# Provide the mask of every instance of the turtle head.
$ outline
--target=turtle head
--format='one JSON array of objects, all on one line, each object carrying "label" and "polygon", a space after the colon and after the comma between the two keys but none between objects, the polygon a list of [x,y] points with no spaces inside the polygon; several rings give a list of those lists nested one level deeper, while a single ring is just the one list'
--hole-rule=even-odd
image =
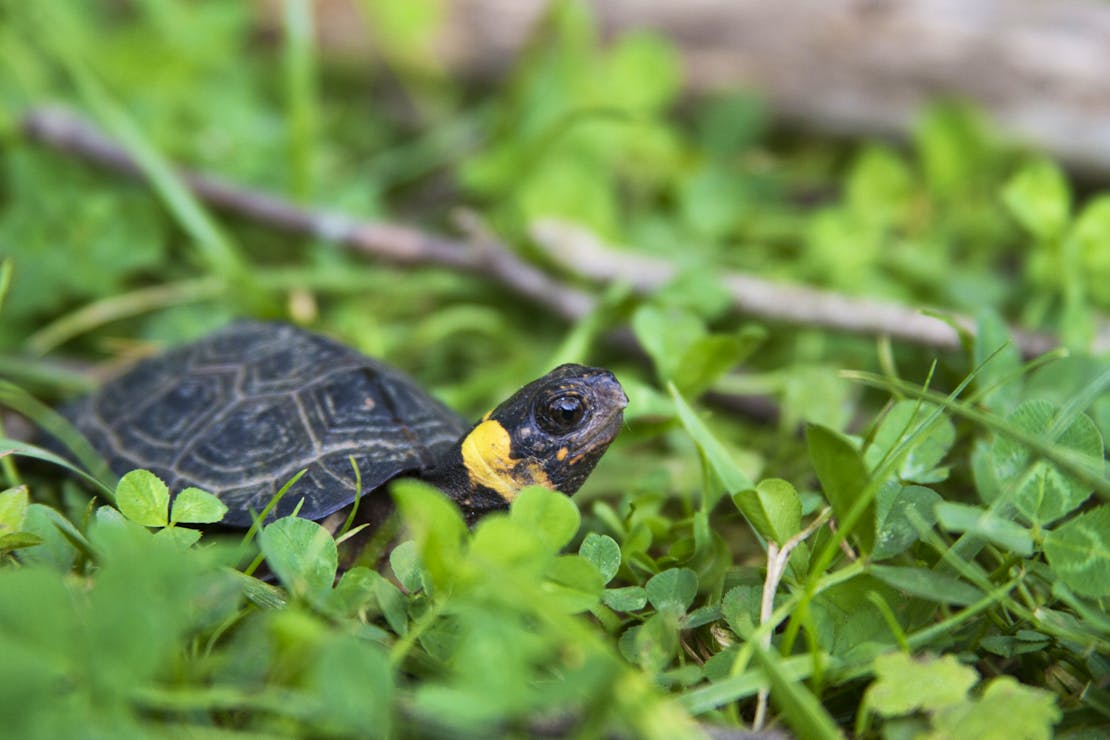
[{"label": "turtle head", "polygon": [[450,491],[468,511],[502,508],[510,503],[521,489],[530,485],[541,485],[570,495],[578,490],[620,429],[628,400],[618,381],[609,370],[566,363],[525,386],[487,414],[460,441],[455,460],[457,485]]}]

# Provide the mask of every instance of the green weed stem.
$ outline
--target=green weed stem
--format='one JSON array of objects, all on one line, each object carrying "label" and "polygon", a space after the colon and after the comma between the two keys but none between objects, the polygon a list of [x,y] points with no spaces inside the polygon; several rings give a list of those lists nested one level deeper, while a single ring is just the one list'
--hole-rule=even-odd
[{"label": "green weed stem", "polygon": [[289,168],[292,196],[303,203],[314,195],[313,163],[315,158],[319,110],[316,88],[316,61],[312,7],[306,0],[285,0],[283,16],[284,38],[283,52],[285,92],[289,134]]}]

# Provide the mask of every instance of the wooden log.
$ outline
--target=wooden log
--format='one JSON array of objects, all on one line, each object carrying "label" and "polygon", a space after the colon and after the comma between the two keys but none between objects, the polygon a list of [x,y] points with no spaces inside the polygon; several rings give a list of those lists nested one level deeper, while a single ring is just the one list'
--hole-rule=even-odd
[{"label": "wooden log", "polygon": [[[1110,176],[1110,4],[1096,0],[594,0],[591,5],[606,36],[630,29],[654,29],[674,40],[683,55],[686,87],[696,93],[749,87],[766,95],[777,115],[794,124],[829,132],[871,135],[904,135],[921,106],[944,96],[975,100],[1007,134],[1049,152],[1074,169]],[[439,63],[474,75],[498,74],[508,69],[546,8],[548,0],[443,0],[446,10],[441,32],[430,50]],[[341,55],[369,53],[367,23],[351,0],[318,0],[318,24],[324,47]],[[261,2],[271,25],[281,18],[277,0]]]}]

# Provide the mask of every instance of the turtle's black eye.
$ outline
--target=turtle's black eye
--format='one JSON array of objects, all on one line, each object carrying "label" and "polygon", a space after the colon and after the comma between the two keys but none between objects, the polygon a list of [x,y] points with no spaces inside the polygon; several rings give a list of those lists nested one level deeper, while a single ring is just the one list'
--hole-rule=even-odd
[{"label": "turtle's black eye", "polygon": [[558,435],[565,434],[574,430],[580,423],[586,414],[586,405],[583,399],[576,394],[568,393],[562,393],[542,403],[537,414],[537,422],[545,432]]}]

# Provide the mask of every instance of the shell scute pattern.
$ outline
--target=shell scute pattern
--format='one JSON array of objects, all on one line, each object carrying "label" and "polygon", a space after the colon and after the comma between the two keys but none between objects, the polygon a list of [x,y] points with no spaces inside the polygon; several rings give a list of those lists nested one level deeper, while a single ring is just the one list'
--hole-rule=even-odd
[{"label": "shell scute pattern", "polygon": [[398,475],[423,470],[444,446],[454,444],[469,426],[464,420],[397,371],[326,338],[284,325],[241,322],[198,342],[148,360],[66,411],[118,475],[142,466],[164,478],[174,492],[193,485],[217,494],[230,508],[226,524],[249,524],[249,510],[260,511],[278,489],[302,469],[307,470],[279,504],[274,515],[289,514],[303,497],[302,516],[320,518],[352,502],[356,489],[350,458],[355,457],[365,493]]}]

